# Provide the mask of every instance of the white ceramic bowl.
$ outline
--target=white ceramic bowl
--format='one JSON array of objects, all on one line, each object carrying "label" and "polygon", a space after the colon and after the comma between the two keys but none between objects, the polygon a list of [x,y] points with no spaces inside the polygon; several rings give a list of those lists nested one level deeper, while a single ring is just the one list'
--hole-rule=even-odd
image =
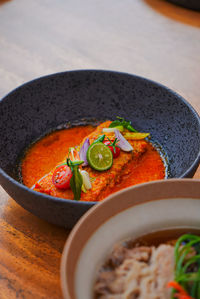
[{"label": "white ceramic bowl", "polygon": [[64,248],[61,265],[61,280],[64,299],[92,299],[92,289],[94,281],[96,277],[97,269],[104,261],[106,257],[111,251],[114,244],[128,238],[135,238],[151,232],[165,229],[180,228],[193,228],[200,229],[200,180],[184,179],[173,179],[169,180],[150,182],[125,189],[110,196],[100,204],[97,205],[84,215],[79,221],[72,231],[68,239]]}]

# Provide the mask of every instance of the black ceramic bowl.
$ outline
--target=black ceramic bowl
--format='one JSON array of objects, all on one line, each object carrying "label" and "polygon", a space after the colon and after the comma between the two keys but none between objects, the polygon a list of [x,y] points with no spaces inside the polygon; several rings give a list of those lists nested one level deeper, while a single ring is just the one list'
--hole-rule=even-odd
[{"label": "black ceramic bowl", "polygon": [[200,0],[167,0],[167,1],[177,5],[181,6],[185,8],[188,8],[193,10],[200,11]]},{"label": "black ceramic bowl", "polygon": [[79,202],[56,198],[36,192],[26,187],[18,181],[16,161],[23,150],[32,142],[51,129],[68,122],[72,123],[82,119],[112,119],[119,115],[131,120],[137,130],[150,132],[154,141],[158,141],[163,147],[168,156],[170,168],[170,176],[174,178],[192,177],[200,162],[200,121],[196,112],[183,98],[167,88],[159,84],[143,78],[128,74],[109,71],[83,70],[81,71],[73,71],[55,74],[34,80],[16,89],[1,100],[0,105],[0,153],[0,183],[10,196],[23,207],[34,214],[52,223],[71,228],[85,211],[89,209],[95,203]]}]

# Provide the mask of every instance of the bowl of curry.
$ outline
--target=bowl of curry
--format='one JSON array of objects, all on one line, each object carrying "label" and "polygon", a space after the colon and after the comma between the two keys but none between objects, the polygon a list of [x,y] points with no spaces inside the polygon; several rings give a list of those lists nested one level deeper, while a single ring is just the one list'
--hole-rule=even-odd
[{"label": "bowl of curry", "polygon": [[52,223],[71,228],[84,213],[94,204],[103,200],[109,195],[125,188],[149,181],[179,177],[192,177],[199,164],[200,138],[200,125],[199,116],[186,100],[171,90],[150,80],[133,75],[109,71],[93,70],[83,70],[55,74],[40,78],[22,85],[0,101],[1,125],[1,133],[0,182],[4,189],[23,207],[34,214]]}]

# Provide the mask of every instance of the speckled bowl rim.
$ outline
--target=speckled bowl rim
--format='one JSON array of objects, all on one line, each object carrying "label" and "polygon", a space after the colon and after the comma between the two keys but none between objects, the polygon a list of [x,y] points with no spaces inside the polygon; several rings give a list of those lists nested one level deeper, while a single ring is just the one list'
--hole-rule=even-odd
[{"label": "speckled bowl rim", "polygon": [[[189,198],[200,200],[200,180],[192,179],[171,179],[167,180],[159,180],[141,184],[124,189],[109,196],[99,204],[93,207],[83,215],[74,227],[69,236],[65,244],[62,255],[60,268],[61,280],[61,285],[63,293],[65,299],[75,299],[74,289],[75,275],[77,263],[79,257],[84,247],[88,240],[99,227],[115,215],[137,205],[159,200]],[[131,198],[126,197],[126,194],[131,194]],[[123,197],[123,200],[119,201],[119,197]],[[96,225],[91,226],[91,222]]]},{"label": "speckled bowl rim", "polygon": [[[54,73],[49,75],[39,77],[30,81],[26,82],[13,90],[3,97],[0,101],[0,103],[6,100],[6,97],[25,86],[33,83],[38,81],[42,79],[48,79],[55,76],[61,76],[67,73],[81,73],[88,72],[109,73],[129,76],[132,77],[139,79],[145,82],[149,82],[167,90],[169,92],[173,94],[189,108],[194,116],[197,120],[199,124],[199,129],[200,127],[200,118],[197,112],[187,100],[186,100],[180,95],[171,89],[162,84],[147,78],[133,74],[129,73],[109,70],[97,69],[83,69],[81,70],[73,70],[61,72]],[[89,202],[82,202],[84,201],[75,202],[69,199],[67,199],[59,198],[35,191],[18,182],[10,176],[1,168],[0,169],[0,174],[13,184],[20,188],[33,194],[38,196],[38,195],[43,197],[45,199],[52,201],[74,204],[76,206],[77,204],[81,206],[87,206],[89,207],[94,205],[98,202],[93,201]],[[179,178],[183,178],[187,176],[193,169],[199,165],[200,161],[200,152],[199,150],[199,154],[191,165]]]}]

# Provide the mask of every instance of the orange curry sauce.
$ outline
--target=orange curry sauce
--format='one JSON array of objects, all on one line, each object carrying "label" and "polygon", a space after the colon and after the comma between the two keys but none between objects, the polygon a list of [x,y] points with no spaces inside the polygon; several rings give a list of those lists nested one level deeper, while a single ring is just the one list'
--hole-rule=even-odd
[{"label": "orange curry sauce", "polygon": [[[68,152],[68,148],[80,144],[85,136],[89,135],[95,128],[91,126],[82,126],[56,131],[44,137],[37,142],[33,144],[27,152],[21,166],[23,182],[27,187],[31,187],[46,174],[50,172],[55,166],[62,162]],[[128,166],[127,170],[131,170],[128,175],[124,176],[119,184],[118,184],[112,189],[112,193],[127,187],[141,183],[165,178],[165,165],[158,151],[148,142],[147,150],[137,162],[133,160]],[[71,190],[69,190],[69,198],[71,198]],[[109,195],[110,191],[105,196]]]}]

